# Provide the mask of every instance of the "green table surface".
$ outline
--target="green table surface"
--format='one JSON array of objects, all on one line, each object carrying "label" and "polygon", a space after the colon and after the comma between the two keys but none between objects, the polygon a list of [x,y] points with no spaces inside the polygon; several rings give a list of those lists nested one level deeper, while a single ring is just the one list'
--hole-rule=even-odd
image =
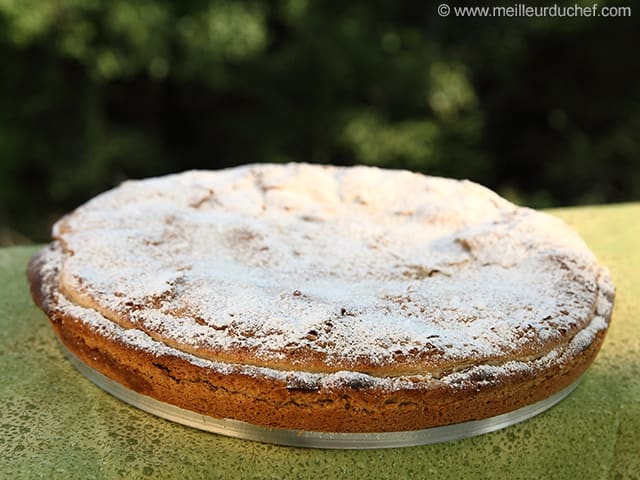
[{"label": "green table surface", "polygon": [[0,478],[290,478],[538,478],[597,479],[640,478],[640,323],[638,319],[640,292],[640,203],[551,210],[579,231],[603,264],[610,268],[617,290],[612,324],[602,350],[576,390],[566,399],[542,415],[500,431],[459,441],[410,448],[349,451],[289,448],[229,438],[177,425],[138,410],[106,394],[80,375],[63,356],[44,315],[31,302],[25,277],[26,262],[39,247],[34,246],[0,249],[0,401]]}]

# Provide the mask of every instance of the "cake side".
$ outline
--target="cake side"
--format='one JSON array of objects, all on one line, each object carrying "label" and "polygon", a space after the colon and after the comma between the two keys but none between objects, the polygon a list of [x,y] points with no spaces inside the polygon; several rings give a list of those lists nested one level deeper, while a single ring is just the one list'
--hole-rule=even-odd
[{"label": "cake side", "polygon": [[59,290],[59,252],[50,246],[31,260],[28,272],[33,298],[49,317],[57,336],[66,347],[88,365],[130,389],[168,403],[217,418],[232,418],[263,426],[320,431],[393,431],[412,430],[494,416],[543,399],[567,386],[580,376],[592,361],[604,339],[612,308],[612,288],[605,272],[599,277],[599,304],[588,324],[563,346],[540,357],[494,365],[461,366],[455,371],[393,377],[376,377],[356,372],[320,373],[276,370],[246,365],[234,365],[204,360],[156,341],[139,330],[125,329],[102,316],[99,312],[72,304]]}]

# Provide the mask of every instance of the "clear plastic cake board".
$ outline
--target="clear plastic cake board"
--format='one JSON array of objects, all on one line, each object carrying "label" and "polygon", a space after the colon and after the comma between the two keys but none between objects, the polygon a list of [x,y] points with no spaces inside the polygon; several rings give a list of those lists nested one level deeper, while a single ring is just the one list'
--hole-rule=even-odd
[{"label": "clear plastic cake board", "polygon": [[219,419],[203,415],[162,402],[128,389],[85,364],[63,346],[65,352],[72,363],[80,372],[100,388],[121,400],[135,407],[168,420],[195,428],[227,436],[280,445],[313,448],[342,449],[363,449],[405,447],[423,445],[456,440],[483,434],[504,428],[538,415],[561,401],[575,389],[580,379],[562,390],[543,400],[508,413],[485,419],[444,426],[412,431],[369,433],[320,432],[282,429],[259,426],[232,419]]}]

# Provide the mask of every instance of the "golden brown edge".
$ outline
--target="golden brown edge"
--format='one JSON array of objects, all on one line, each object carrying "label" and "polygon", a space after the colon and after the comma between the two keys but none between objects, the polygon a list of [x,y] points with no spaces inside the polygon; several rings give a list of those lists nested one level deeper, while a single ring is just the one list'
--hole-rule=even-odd
[{"label": "golden brown edge", "polygon": [[355,383],[344,386],[318,389],[292,388],[280,380],[241,373],[226,374],[194,365],[185,359],[175,355],[156,355],[141,349],[103,337],[82,320],[56,309],[52,298],[47,298],[43,270],[45,249],[33,257],[28,266],[30,290],[35,302],[48,316],[56,336],[68,349],[90,367],[132,390],[170,404],[216,418],[231,418],[262,426],[315,431],[356,432],[378,432],[415,430],[496,416],[544,399],[573,383],[590,365],[604,341],[606,330],[600,331],[586,349],[576,355],[573,362],[552,365],[542,373],[513,372],[487,382],[482,378],[474,379],[479,383],[463,383],[454,386],[436,380],[417,388],[405,388],[392,391]]}]

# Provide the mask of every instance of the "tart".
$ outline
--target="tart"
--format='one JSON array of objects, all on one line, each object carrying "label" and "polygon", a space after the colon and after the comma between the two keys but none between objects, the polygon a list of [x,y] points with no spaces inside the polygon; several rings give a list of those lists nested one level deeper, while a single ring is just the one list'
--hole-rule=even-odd
[{"label": "tart", "polygon": [[614,289],[609,275],[575,232],[551,215],[516,206],[476,183],[368,167],[339,167],[302,164],[256,164],[215,171],[198,171],[128,182],[91,200],[55,223],[52,242],[30,260],[28,275],[33,299],[49,318],[58,340],[87,366],[141,395],[213,418],[239,420],[257,426],[323,432],[381,432],[410,431],[494,417],[543,400],[574,383],[591,364],[603,342],[611,317]]}]

